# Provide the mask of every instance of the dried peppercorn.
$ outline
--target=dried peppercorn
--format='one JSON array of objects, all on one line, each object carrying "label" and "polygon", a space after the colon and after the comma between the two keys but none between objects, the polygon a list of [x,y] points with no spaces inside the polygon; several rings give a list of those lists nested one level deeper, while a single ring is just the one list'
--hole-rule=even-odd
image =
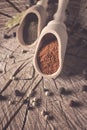
[{"label": "dried peppercorn", "polygon": [[87,92],[87,85],[83,85],[82,87],[82,91]]},{"label": "dried peppercorn", "polygon": [[82,106],[81,102],[72,100],[70,102],[70,106],[73,107],[78,107]]}]

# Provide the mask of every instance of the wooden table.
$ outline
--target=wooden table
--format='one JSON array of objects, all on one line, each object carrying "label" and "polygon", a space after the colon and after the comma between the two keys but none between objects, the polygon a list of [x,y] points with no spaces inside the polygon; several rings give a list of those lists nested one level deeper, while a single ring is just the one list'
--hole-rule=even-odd
[{"label": "wooden table", "polygon": [[[34,48],[30,48],[27,52],[23,52],[22,47],[18,43],[16,38],[3,39],[4,31],[5,33],[4,24],[9,18],[0,14],[0,130],[87,130],[87,74],[83,74],[87,71],[87,0],[70,0],[67,10],[67,19],[66,23],[69,36],[65,59],[64,62],[63,69],[60,75],[55,79],[46,79],[37,74],[33,66],[32,62],[34,54]],[[17,12],[15,9],[4,0],[0,0],[0,11],[1,11],[12,16]],[[20,4],[19,1],[15,0],[14,4],[19,8],[17,9],[25,10],[25,3],[28,1],[22,0]],[[36,106],[32,108],[29,103],[33,100],[38,100]],[[49,117],[43,115],[44,111],[51,116]],[[14,31],[13,29],[11,33]]]}]

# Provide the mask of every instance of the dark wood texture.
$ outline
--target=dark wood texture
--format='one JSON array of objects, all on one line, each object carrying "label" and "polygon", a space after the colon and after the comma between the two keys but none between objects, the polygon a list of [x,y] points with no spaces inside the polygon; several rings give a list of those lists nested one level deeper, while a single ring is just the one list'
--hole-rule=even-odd
[{"label": "dark wood texture", "polygon": [[[55,79],[46,79],[37,74],[33,67],[32,60],[33,62],[34,48],[30,48],[26,53],[23,53],[22,48],[17,42],[17,38],[4,39],[3,36],[6,31],[4,27],[5,23],[10,17],[5,16],[2,14],[0,14],[0,130],[87,130],[87,76],[86,71],[87,73],[87,0],[70,0],[67,10],[67,19],[66,24],[69,37],[63,68],[62,73]],[[7,14],[11,16],[15,15],[18,11],[14,8],[5,0],[0,0],[0,12]],[[26,0],[9,0],[14,3],[17,8],[21,11],[26,10],[25,5],[29,2]],[[33,109],[29,109],[29,101],[34,97],[30,96],[31,92],[35,92],[34,98],[35,97],[41,100],[38,106]],[[52,119],[48,120],[41,114],[43,110],[49,111],[49,112],[53,117]],[[43,88],[49,89],[52,95],[47,96]],[[50,3],[49,10],[49,14],[52,13],[53,6]],[[11,33],[15,30],[13,30],[9,33]],[[10,59],[9,56],[13,56]]]}]

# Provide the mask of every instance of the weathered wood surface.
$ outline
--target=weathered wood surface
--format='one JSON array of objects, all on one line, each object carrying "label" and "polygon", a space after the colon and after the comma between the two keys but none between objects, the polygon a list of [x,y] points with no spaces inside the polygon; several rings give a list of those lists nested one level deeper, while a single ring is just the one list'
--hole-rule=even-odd
[{"label": "weathered wood surface", "polygon": [[[66,25],[67,23],[69,37],[67,49],[65,58],[64,62],[64,66],[61,75],[55,79],[47,79],[43,78],[35,72],[33,67],[32,63],[34,52],[34,48],[29,49],[28,53],[22,53],[22,49],[17,42],[16,38],[12,38],[7,40],[3,39],[4,27],[4,23],[9,19],[1,14],[0,17],[0,71],[3,70],[3,73],[0,73],[0,130],[87,130],[87,91],[83,91],[83,86],[87,84],[87,80],[84,78],[83,71],[87,69],[87,0],[70,0],[67,11],[67,20]],[[28,109],[28,103],[24,104],[24,101],[28,96],[30,100],[30,95],[31,91],[36,91],[35,97],[41,99],[41,105],[31,110]],[[8,13],[12,16],[16,10],[11,7],[7,6],[5,0],[0,0],[0,11]],[[53,117],[53,120],[46,120],[41,114],[41,110],[46,110],[50,112]],[[20,5],[18,0],[12,0],[18,7],[20,6],[24,11],[25,7],[25,0],[21,0]],[[44,92],[44,88],[49,89],[53,94],[50,96],[46,96]],[[60,94],[60,90],[63,87],[68,91],[63,94]],[[77,102],[75,106],[70,106],[70,103],[72,100]],[[18,78],[15,80],[9,79],[14,76]],[[17,96],[17,90],[18,90],[22,93]],[[8,55],[13,55],[13,58],[9,58]]]}]

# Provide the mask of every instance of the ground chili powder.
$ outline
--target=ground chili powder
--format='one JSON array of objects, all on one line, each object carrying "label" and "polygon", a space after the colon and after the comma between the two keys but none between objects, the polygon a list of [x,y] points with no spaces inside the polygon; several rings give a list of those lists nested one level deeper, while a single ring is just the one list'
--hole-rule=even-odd
[{"label": "ground chili powder", "polygon": [[53,39],[55,40],[51,40],[50,42],[46,43],[45,42],[43,46],[42,46],[38,52],[37,58],[39,67],[41,72],[44,74],[49,74],[47,75],[55,73],[58,69],[59,65],[58,50],[58,44],[57,40]]}]

